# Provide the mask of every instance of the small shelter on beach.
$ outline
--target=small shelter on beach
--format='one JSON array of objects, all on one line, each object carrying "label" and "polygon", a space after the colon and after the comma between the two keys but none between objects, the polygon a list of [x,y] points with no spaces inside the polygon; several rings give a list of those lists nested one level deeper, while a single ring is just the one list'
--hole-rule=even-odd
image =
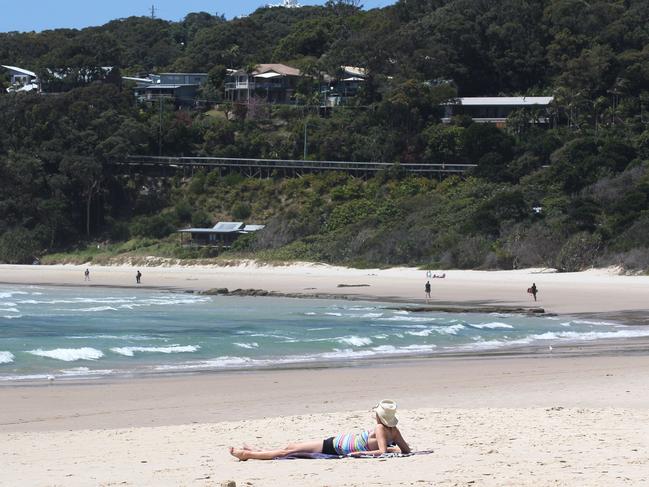
[{"label": "small shelter on beach", "polygon": [[[265,225],[251,224],[246,224],[242,222],[219,222],[210,228],[190,228],[178,230],[181,237],[181,244],[196,246],[204,246],[228,248],[242,235],[255,232],[263,229]],[[189,242],[185,241],[185,234],[189,234]]]}]

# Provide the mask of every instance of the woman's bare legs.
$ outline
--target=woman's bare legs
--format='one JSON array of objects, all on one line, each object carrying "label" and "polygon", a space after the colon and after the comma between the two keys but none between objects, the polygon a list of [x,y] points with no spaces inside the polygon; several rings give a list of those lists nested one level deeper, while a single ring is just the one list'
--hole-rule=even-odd
[{"label": "woman's bare legs", "polygon": [[322,453],[322,441],[313,441],[311,442],[297,443],[289,444],[283,449],[263,451],[254,451],[246,449],[236,449],[230,446],[229,450],[230,454],[236,457],[241,461],[245,461],[249,459],[266,460],[271,460],[278,457],[302,453]]}]

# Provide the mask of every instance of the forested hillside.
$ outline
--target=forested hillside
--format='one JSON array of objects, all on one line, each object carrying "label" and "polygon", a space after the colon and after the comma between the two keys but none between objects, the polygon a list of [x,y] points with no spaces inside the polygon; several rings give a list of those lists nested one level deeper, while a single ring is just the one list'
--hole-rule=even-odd
[{"label": "forested hillside", "polygon": [[[575,271],[592,265],[619,264],[631,270],[649,270],[649,0],[401,0],[391,7],[364,11],[348,1],[330,1],[323,7],[262,8],[247,17],[230,20],[204,13],[191,14],[179,23],[134,16],[83,30],[62,29],[37,33],[0,33],[0,64],[29,68],[46,79],[51,69],[66,70],[70,77],[58,81],[60,94],[4,93],[10,79],[0,71],[0,262],[21,262],[61,252],[94,259],[120,255],[157,255],[183,258],[211,256],[210,251],[182,249],[173,233],[177,228],[231,219],[268,224],[263,231],[240,240],[230,254],[272,259],[304,259],[360,265],[406,264],[470,268],[505,268],[540,265]],[[477,163],[472,175],[442,179],[410,177],[397,166],[366,181],[343,174],[314,174],[301,178],[246,179],[236,174],[199,173],[190,180],[115,174],[109,163],[128,154],[282,158],[301,159],[305,123],[308,127],[308,159],[378,161],[394,163]],[[293,105],[238,107],[222,101],[225,70],[272,62],[298,67],[304,73]],[[206,72],[210,74],[197,108],[136,104],[131,86],[116,75],[91,83],[82,83],[73,74],[99,66],[115,66],[123,76],[160,72]],[[442,125],[440,104],[454,96],[553,95],[552,126],[529,124],[530,113],[513,113],[504,130],[459,116]],[[318,77],[335,74],[341,65],[364,67],[369,75],[360,93],[346,105],[323,115],[318,109]]]}]

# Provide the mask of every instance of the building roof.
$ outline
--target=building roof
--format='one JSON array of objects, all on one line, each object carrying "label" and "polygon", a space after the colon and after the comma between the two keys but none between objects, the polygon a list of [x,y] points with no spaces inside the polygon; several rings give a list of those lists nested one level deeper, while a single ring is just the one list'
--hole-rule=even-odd
[{"label": "building roof", "polygon": [[256,76],[262,74],[272,71],[281,75],[288,76],[300,76],[300,70],[283,64],[258,64],[252,74]]},{"label": "building roof", "polygon": [[283,75],[282,74],[271,71],[272,72],[268,72],[260,74],[254,75],[255,78],[263,78],[267,79],[268,78],[280,77]]},{"label": "building roof", "polygon": [[148,84],[142,87],[146,90],[155,90],[172,89],[176,89],[185,86],[199,86],[195,84]]},{"label": "building roof", "polygon": [[364,68],[353,66],[341,66],[343,72],[352,76],[361,77],[365,77],[367,74],[367,70]]},{"label": "building roof", "polygon": [[198,73],[178,72],[179,73],[171,72],[165,72],[163,73],[159,73],[156,75],[160,76],[164,76],[162,75],[169,76],[208,76],[208,73]]},{"label": "building roof", "polygon": [[27,75],[34,77],[37,77],[36,73],[33,72],[25,69],[13,66],[5,65],[0,65],[3,67],[9,70],[15,71],[22,74]]},{"label": "building roof", "polygon": [[452,105],[454,104],[466,106],[521,106],[542,105],[544,106],[550,104],[555,98],[551,96],[541,97],[528,96],[530,97],[470,97],[458,98],[456,103],[448,103]]},{"label": "building roof", "polygon": [[122,79],[139,82],[146,83],[152,83],[153,81],[152,79],[148,78],[131,77],[127,76],[122,76]]},{"label": "building roof", "polygon": [[202,233],[206,234],[217,233],[249,233],[263,229],[265,225],[257,225],[255,224],[247,225],[242,222],[219,222],[210,228],[191,228],[178,230],[179,232],[186,233]]}]

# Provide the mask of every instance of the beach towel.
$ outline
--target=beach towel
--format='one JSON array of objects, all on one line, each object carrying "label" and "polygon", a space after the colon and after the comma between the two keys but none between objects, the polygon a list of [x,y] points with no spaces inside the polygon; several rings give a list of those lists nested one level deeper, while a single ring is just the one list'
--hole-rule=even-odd
[{"label": "beach towel", "polygon": [[366,454],[368,455],[354,455],[350,454],[346,455],[330,455],[322,453],[303,453],[287,455],[287,456],[276,457],[275,460],[284,460],[307,459],[328,459],[326,460],[335,459],[350,458],[373,459],[380,459],[395,458],[408,457],[416,455],[432,454],[435,450],[422,450],[405,454],[403,453],[386,453],[377,456]]}]

